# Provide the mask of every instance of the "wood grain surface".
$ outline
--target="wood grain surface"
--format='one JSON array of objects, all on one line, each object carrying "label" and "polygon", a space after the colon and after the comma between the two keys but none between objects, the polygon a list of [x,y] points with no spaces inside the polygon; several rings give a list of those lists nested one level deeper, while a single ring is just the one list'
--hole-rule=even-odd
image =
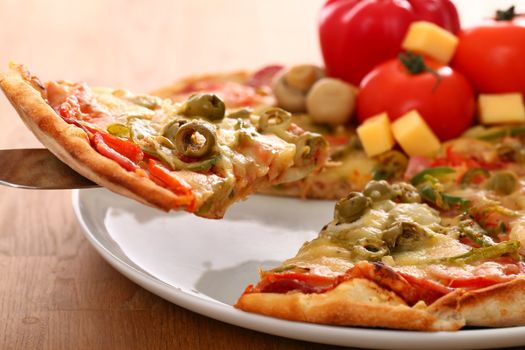
[{"label": "wood grain surface", "polygon": [[[151,90],[189,74],[245,68],[255,68],[270,63],[321,62],[316,33],[316,17],[323,0],[266,0],[262,1],[228,0],[180,0],[176,1],[100,0],[80,1],[58,0],[1,0],[0,5],[0,67],[6,67],[9,60],[24,63],[44,79],[63,79],[117,87],[125,87],[138,92]],[[326,349],[331,347],[281,338],[243,329],[204,317],[167,302],[131,282],[107,264],[84,239],[74,218],[70,191],[30,191],[0,187],[0,349]],[[39,143],[24,126],[4,96],[0,96],[0,148],[16,148],[39,147]]]}]

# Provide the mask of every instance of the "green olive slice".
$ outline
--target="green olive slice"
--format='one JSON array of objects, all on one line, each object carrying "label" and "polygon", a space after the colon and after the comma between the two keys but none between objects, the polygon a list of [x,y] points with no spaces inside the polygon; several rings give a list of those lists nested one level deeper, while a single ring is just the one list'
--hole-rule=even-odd
[{"label": "green olive slice", "polygon": [[348,196],[338,201],[335,207],[335,213],[334,217],[338,223],[350,223],[355,221],[359,219],[370,205],[371,204],[371,200],[358,192],[351,192]]},{"label": "green olive slice", "polygon": [[162,135],[171,141],[175,140],[175,136],[180,128],[185,122],[186,124],[186,120],[179,119],[175,119],[164,126],[161,133]]},{"label": "green olive slice", "polygon": [[389,253],[389,250],[386,243],[382,240],[377,238],[371,237],[366,237],[358,240],[356,245],[352,247],[352,252],[357,258],[366,260],[371,261],[376,261],[381,259],[381,258]]},{"label": "green olive slice", "polygon": [[174,140],[176,150],[181,154],[188,157],[197,158],[203,158],[211,153],[216,143],[216,132],[211,124],[200,121],[191,121],[180,126],[177,131]]},{"label": "green olive slice", "polygon": [[368,197],[375,201],[390,199],[393,197],[393,192],[389,184],[384,180],[376,181],[372,180],[364,187],[363,194]]},{"label": "green olive slice", "polygon": [[274,107],[265,110],[261,113],[259,118],[258,129],[261,131],[271,131],[268,129],[276,127],[283,130],[287,130],[291,124],[291,114],[283,109]]},{"label": "green olive slice", "polygon": [[322,149],[327,145],[327,141],[320,135],[311,133],[306,133],[300,137],[296,144],[296,152],[294,158],[294,165],[299,166],[303,166],[309,163],[313,163],[314,157],[320,149]]},{"label": "green olive slice", "polygon": [[215,94],[194,94],[186,101],[184,109],[183,114],[188,117],[201,117],[210,121],[219,121],[223,119],[225,115],[225,110],[226,110],[224,102]]}]

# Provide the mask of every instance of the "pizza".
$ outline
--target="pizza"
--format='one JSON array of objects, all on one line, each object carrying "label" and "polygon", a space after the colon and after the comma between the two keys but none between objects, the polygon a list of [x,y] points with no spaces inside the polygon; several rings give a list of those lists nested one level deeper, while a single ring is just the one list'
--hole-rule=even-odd
[{"label": "pizza", "polygon": [[20,65],[12,65],[10,71],[0,76],[0,86],[23,120],[41,142],[60,159],[87,178],[115,192],[163,210],[184,210],[206,218],[221,218],[228,206],[261,188],[303,178],[309,173],[317,171],[326,158],[326,143],[320,135],[306,131],[292,123],[290,113],[278,108],[263,108],[254,113],[245,111],[232,113],[226,109],[223,101],[214,94],[192,94],[180,104],[151,95],[135,94],[127,90],[91,87],[84,83],[74,83],[63,81],[51,81],[43,83]]},{"label": "pizza", "polygon": [[[407,157],[401,152],[395,150],[373,158],[367,156],[359,142],[355,129],[346,125],[331,125],[321,122],[304,112],[298,104],[306,104],[305,96],[301,97],[302,102],[287,104],[278,99],[273,87],[274,81],[286,72],[293,71],[294,67],[315,70],[316,80],[325,75],[321,68],[314,65],[300,65],[289,67],[278,65],[269,65],[253,71],[239,71],[224,73],[206,74],[187,77],[150,92],[154,95],[181,102],[197,91],[213,93],[221,97],[229,110],[255,110],[271,106],[279,106],[288,110],[301,112],[292,112],[292,119],[295,124],[306,130],[323,135],[329,145],[330,158],[319,172],[312,173],[300,180],[265,187],[258,191],[262,193],[305,198],[330,199],[339,199],[352,190],[360,190],[370,179],[401,178],[408,163]],[[326,107],[326,103],[321,104]]]},{"label": "pizza", "polygon": [[260,272],[260,282],[247,288],[234,306],[245,311],[290,320],[335,325],[375,327],[424,331],[452,331],[467,326],[498,327],[502,326],[525,325],[525,265],[523,261],[525,238],[525,221],[522,209],[523,187],[515,173],[510,170],[473,171],[462,172],[460,167],[440,166],[423,170],[412,177],[411,182],[399,182],[391,184],[383,180],[369,182],[362,192],[351,192],[335,204],[334,219],[323,227],[317,238],[304,243],[296,255],[271,270]]},{"label": "pizza", "polygon": [[[525,128],[522,122],[481,123],[474,125],[459,136],[441,142],[420,123],[420,116],[411,112],[404,118],[418,127],[405,143],[374,155],[367,153],[367,137],[359,134],[359,126],[354,124],[321,122],[309,112],[280,102],[275,84],[294,68],[284,67],[280,71],[273,67],[250,73],[245,71],[241,78],[227,84],[227,74],[201,76],[186,79],[184,83],[161,89],[161,96],[177,100],[185,97],[183,85],[209,87],[218,94],[224,93],[233,109],[261,108],[261,103],[271,103],[295,111],[292,118],[302,128],[322,134],[329,142],[330,158],[321,171],[297,181],[265,188],[260,192],[311,198],[340,199],[335,206],[334,219],[323,228],[316,239],[304,243],[296,255],[271,270],[261,271],[259,282],[248,286],[235,305],[240,310],[289,320],[334,325],[374,327],[426,331],[456,330],[469,326],[495,327],[525,325],[525,310],[523,295],[525,284],[525,265],[523,261],[525,238],[525,198],[523,156]],[[434,147],[431,154],[409,154],[404,148],[417,141],[419,148]],[[252,96],[260,94],[256,99],[235,100],[236,96]],[[233,90],[240,91],[244,89],[250,92],[245,94],[228,94]],[[381,144],[382,140],[373,135],[374,144]],[[378,117],[373,123],[383,122],[385,118]],[[262,85],[254,90],[254,80]],[[417,135],[431,136],[422,141]]]}]

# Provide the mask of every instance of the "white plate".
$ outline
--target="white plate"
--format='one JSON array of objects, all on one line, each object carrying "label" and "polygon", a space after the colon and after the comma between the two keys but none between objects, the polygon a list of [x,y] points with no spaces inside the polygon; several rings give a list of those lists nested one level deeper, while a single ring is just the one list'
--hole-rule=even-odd
[{"label": "white plate", "polygon": [[164,214],[102,189],[73,191],[73,203],[76,215],[87,238],[107,261],[130,279],[152,292],[178,305],[201,314],[235,325],[275,335],[321,343],[368,348],[426,349],[435,348],[482,348],[525,345],[525,327],[462,330],[458,332],[421,333],[415,332],[328,326],[286,321],[247,313],[237,310],[231,306],[247,285],[257,281],[257,269],[276,266],[283,259],[293,256],[304,241],[313,238],[321,227],[332,217],[333,201],[310,201],[260,196],[254,196],[247,201],[235,205],[223,220],[206,220],[184,213]]}]

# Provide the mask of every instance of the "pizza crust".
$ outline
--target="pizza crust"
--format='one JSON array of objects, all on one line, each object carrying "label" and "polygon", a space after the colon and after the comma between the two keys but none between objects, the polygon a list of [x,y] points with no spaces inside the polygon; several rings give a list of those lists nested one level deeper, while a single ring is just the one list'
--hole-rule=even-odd
[{"label": "pizza crust", "polygon": [[525,325],[525,277],[476,290],[459,289],[439,299],[428,307],[424,305],[410,307],[394,293],[385,289],[366,279],[355,278],[342,283],[332,290],[324,293],[308,294],[293,292],[285,294],[271,293],[247,293],[241,296],[235,306],[245,311],[296,321],[348,326],[377,327],[424,331],[454,331],[466,326],[497,327]]},{"label": "pizza crust", "polygon": [[430,309],[435,312],[440,313],[448,313],[453,312],[458,314],[466,320],[466,324],[472,326],[498,327],[524,325],[525,323],[525,278],[521,277],[512,281],[477,290],[465,291],[467,290],[457,290],[443,297],[431,305]]},{"label": "pizza crust", "polygon": [[27,126],[43,144],[62,161],[80,174],[94,182],[114,192],[136,200],[144,204],[167,211],[173,209],[183,211],[186,207],[180,197],[150,180],[133,172],[129,172],[113,161],[101,155],[93,149],[85,132],[81,129],[64,121],[46,102],[39,91],[24,77],[20,67],[12,67],[10,71],[0,75],[0,86],[11,103]]},{"label": "pizza crust", "polygon": [[348,326],[377,327],[423,331],[454,330],[460,329],[464,324],[464,320],[457,317],[457,314],[444,312],[438,314],[429,311],[426,307],[408,306],[402,299],[392,292],[380,287],[375,283],[366,279],[354,278],[340,284],[334,289],[324,293],[314,294],[306,294],[295,292],[285,294],[269,293],[248,293],[243,295],[234,306],[245,311],[291,320],[324,324]]}]

